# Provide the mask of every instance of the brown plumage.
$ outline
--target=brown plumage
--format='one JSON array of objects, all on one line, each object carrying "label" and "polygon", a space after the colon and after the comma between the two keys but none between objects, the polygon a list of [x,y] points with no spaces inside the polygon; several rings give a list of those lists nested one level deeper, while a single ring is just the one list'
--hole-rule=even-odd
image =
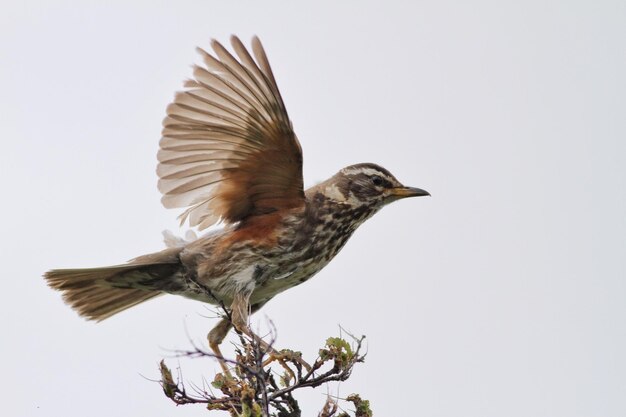
[{"label": "brown plumage", "polygon": [[[294,132],[265,53],[257,37],[252,40],[253,59],[238,38],[231,37],[235,58],[216,40],[211,43],[215,56],[200,50],[206,67],[194,66],[194,79],[186,82],[184,91],[177,93],[173,103],[168,106],[158,156],[159,189],[163,194],[164,207],[186,208],[179,218],[202,230],[221,221],[224,227],[190,242],[181,242],[160,252],[137,258],[124,265],[91,269],[65,269],[48,271],[45,277],[50,286],[62,292],[65,301],[81,315],[89,319],[101,320],[163,293],[180,295],[209,303],[226,305],[231,311],[232,324],[245,333],[252,334],[247,326],[248,314],[259,309],[275,295],[307,280],[327,264],[339,251],[357,227],[385,205],[400,198],[428,195],[427,191],[404,186],[386,169],[371,163],[358,164],[344,168],[329,180],[303,191],[301,147]],[[225,318],[209,334],[210,345],[219,356],[219,345],[232,325]]]}]

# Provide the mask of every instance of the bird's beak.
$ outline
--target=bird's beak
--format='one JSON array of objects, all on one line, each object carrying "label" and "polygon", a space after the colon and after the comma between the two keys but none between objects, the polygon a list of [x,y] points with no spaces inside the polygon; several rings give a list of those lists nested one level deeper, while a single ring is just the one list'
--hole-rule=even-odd
[{"label": "bird's beak", "polygon": [[413,187],[408,187],[402,186],[393,188],[390,195],[394,200],[404,198],[411,197],[426,196],[430,196],[430,193],[422,189]]}]

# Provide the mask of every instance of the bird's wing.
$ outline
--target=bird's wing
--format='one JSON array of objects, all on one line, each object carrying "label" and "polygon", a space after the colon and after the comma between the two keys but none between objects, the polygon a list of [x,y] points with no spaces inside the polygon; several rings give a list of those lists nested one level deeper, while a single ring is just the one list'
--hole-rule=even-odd
[{"label": "bird's wing", "polygon": [[198,48],[205,66],[194,66],[193,78],[185,83],[185,90],[176,94],[174,101],[168,106],[160,143],[157,172],[159,179],[158,187],[163,195],[162,202],[166,208],[187,208],[180,216],[181,224],[188,219],[190,225],[203,229],[221,220],[227,223],[236,223],[250,217],[304,205],[301,147],[294,133],[266,55],[258,38],[254,37],[252,43],[253,58],[238,38],[233,36],[231,42],[236,58],[214,39],[211,44],[214,56]]}]

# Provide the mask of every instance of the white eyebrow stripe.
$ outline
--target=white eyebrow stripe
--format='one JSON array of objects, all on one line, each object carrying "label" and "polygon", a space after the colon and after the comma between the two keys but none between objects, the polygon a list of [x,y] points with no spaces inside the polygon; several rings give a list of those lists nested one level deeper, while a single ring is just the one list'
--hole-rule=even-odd
[{"label": "white eyebrow stripe", "polygon": [[383,177],[389,181],[393,181],[390,177],[384,173],[376,169],[367,167],[358,167],[356,168],[345,168],[340,171],[345,175],[352,175],[362,173],[369,176],[377,175]]}]

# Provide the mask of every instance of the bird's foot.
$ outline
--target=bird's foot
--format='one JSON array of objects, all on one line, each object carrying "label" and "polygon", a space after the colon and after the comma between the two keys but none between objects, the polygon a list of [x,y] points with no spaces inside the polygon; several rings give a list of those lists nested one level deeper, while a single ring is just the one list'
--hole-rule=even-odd
[{"label": "bird's foot", "polygon": [[275,361],[285,368],[293,377],[293,373],[286,363],[289,362],[300,365],[300,366],[305,368],[307,372],[311,371],[312,367],[302,358],[301,352],[298,352],[287,349],[285,349],[278,351],[272,348],[268,353],[268,358],[263,362],[263,366],[266,366]]},{"label": "bird's foot", "polygon": [[222,374],[225,378],[230,380],[234,379],[229,367],[228,366],[224,358],[222,357],[216,357],[222,370]]}]

